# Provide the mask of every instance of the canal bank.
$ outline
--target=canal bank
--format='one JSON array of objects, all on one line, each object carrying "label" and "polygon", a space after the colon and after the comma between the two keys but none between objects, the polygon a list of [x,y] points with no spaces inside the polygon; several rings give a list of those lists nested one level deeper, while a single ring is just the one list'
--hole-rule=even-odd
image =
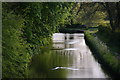
[{"label": "canal bank", "polygon": [[98,59],[98,61],[101,65],[102,63],[102,66],[109,75],[115,80],[119,80],[120,70],[120,64],[119,60],[115,57],[106,45],[106,44],[99,40],[99,38],[93,33],[91,33],[87,31],[85,33],[85,38],[87,46],[88,45],[96,59]]}]

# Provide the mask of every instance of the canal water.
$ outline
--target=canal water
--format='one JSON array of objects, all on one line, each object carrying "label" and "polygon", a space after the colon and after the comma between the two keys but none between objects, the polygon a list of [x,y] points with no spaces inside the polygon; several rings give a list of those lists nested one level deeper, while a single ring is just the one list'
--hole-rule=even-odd
[{"label": "canal water", "polygon": [[34,78],[108,78],[108,77],[103,71],[100,65],[95,59],[92,54],[92,53],[89,48],[85,43],[84,34],[82,33],[68,34],[60,33],[56,33],[54,34],[53,35],[53,43],[51,48],[47,47],[41,51],[40,50],[40,54],[35,54],[33,57],[30,69],[30,73],[29,77]]}]

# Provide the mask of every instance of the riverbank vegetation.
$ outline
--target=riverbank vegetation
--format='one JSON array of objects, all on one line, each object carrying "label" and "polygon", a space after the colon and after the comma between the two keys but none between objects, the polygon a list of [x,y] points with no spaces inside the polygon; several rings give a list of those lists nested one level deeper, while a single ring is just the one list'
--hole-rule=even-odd
[{"label": "riverbank vegetation", "polygon": [[[87,41],[88,43],[88,44],[93,52],[95,56],[96,55],[97,55],[101,62],[104,66],[108,66],[106,67],[108,68],[111,75],[115,74],[114,75],[115,79],[117,76],[117,79],[120,74],[120,61],[119,63],[120,57],[119,53],[120,47],[119,41],[120,39],[120,27],[119,22],[116,21],[119,20],[119,15],[116,14],[120,14],[118,8],[120,8],[120,3],[102,3],[103,7],[104,7],[105,11],[107,14],[106,13],[106,18],[108,18],[109,23],[105,23],[101,24],[98,25],[98,30],[92,30],[94,31],[89,30],[85,32],[86,43]],[[112,13],[112,9],[114,9],[113,11]],[[110,6],[111,5],[113,6]]]},{"label": "riverbank vegetation", "polygon": [[75,6],[79,8],[75,11],[74,9],[74,13],[76,14],[74,19],[72,17],[71,21],[72,23],[77,24],[78,24],[78,23],[86,26],[86,30],[90,31],[94,33],[93,35],[95,35],[108,46],[109,46],[109,48],[112,52],[112,54],[116,55],[116,58],[119,58],[120,57],[119,53],[120,55],[119,49],[120,51],[120,42],[119,44],[120,38],[120,17],[119,19],[120,15],[120,2],[115,2],[109,3],[111,2],[108,2],[104,3],[76,3],[76,5]]},{"label": "riverbank vegetation", "polygon": [[[111,75],[115,74],[114,78],[115,77],[119,78],[118,77],[120,74],[120,61],[119,63],[120,57],[120,51],[119,53],[120,47],[120,42],[119,44],[120,38],[120,17],[120,10],[119,12],[120,6],[120,2],[114,2],[112,3],[109,2],[105,3],[91,3],[94,5],[92,5],[88,3],[87,8],[85,5],[87,4],[81,3],[83,5],[78,13],[82,14],[82,15],[83,16],[77,18],[80,19],[82,23],[86,24],[87,26],[91,26],[95,27],[95,26],[99,29],[87,29],[89,30],[85,32],[86,43],[87,42],[94,54],[95,55],[99,55],[99,57],[102,63],[109,68],[109,73],[110,71]],[[84,10],[84,14],[83,15],[82,13],[82,9]],[[88,7],[92,6],[91,7],[91,8]],[[85,19],[87,20],[84,20]]]},{"label": "riverbank vegetation", "polygon": [[23,78],[27,77],[27,72],[28,66],[30,62],[32,55],[35,54],[39,53],[39,52],[43,47],[48,46],[51,42],[51,38],[53,33],[58,31],[58,28],[68,22],[69,22],[68,15],[69,17],[70,13],[71,7],[73,3],[49,3],[31,2],[33,3],[25,2],[21,2],[23,3],[17,2],[19,3],[11,2],[8,3],[4,2],[6,3],[2,3],[3,8],[2,9],[2,19],[3,25],[2,23],[3,31],[2,29],[3,36],[2,41],[2,45],[3,53],[2,51],[3,57],[3,66],[2,64],[3,70],[3,78]]},{"label": "riverbank vegetation", "polygon": [[120,38],[120,31],[119,30],[114,32],[113,33],[110,27],[111,26],[101,26],[103,25],[99,26],[99,30],[98,28],[99,31],[96,33],[100,40],[102,40],[105,44],[106,42],[106,45],[110,47],[110,48],[113,52],[114,54],[119,55],[120,55],[120,51],[119,53],[120,47],[120,42],[119,44]]},{"label": "riverbank vegetation", "polygon": [[99,35],[98,37],[95,33],[92,32],[92,33],[88,31],[86,31],[85,34],[86,43],[88,44],[90,48],[93,52],[93,53],[98,60],[105,68],[109,74],[110,76],[111,74],[112,78],[116,78],[114,79],[118,78],[118,77],[120,74],[120,64],[119,60],[120,60],[119,56],[113,53],[113,52],[108,45],[105,44],[107,43],[105,43],[99,39]]},{"label": "riverbank vegetation", "polygon": [[12,2],[6,3],[8,2],[3,2],[2,5],[2,30],[3,35],[2,38],[2,47],[3,53],[2,51],[3,57],[3,66],[2,64],[3,70],[3,78],[25,78],[28,76],[27,73],[28,67],[30,63],[31,59],[31,58],[34,54],[38,54],[44,47],[49,45],[52,41],[52,34],[56,32],[59,32],[59,29],[62,29],[68,25],[65,29],[69,29],[73,30],[73,26],[74,27],[78,30],[78,29],[87,30],[94,32],[95,33],[91,33],[85,32],[86,38],[90,44],[94,49],[100,55],[104,62],[110,66],[113,71],[119,74],[120,72],[119,54],[120,46],[120,42],[119,44],[120,38],[120,2],[115,2],[109,3],[111,2],[102,3],[94,2],[96,3],[85,2],[87,3],[81,2],[82,3],[76,2],[69,3],[61,2],[45,2],[47,3],[41,2]]}]

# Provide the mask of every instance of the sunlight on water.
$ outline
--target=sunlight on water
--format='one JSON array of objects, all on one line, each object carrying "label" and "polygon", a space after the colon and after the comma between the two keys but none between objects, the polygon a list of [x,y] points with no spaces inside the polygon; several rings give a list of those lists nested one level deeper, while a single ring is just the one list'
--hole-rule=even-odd
[{"label": "sunlight on water", "polygon": [[[84,34],[67,34],[55,33],[53,36],[53,42],[59,41],[63,41],[64,43],[60,46],[65,49],[62,51],[66,50],[70,51],[73,50],[72,54],[71,54],[73,59],[72,62],[69,62],[68,67],[69,67],[76,69],[80,69],[77,71],[71,71],[71,70],[69,71],[68,69],[67,74],[67,78],[103,78],[107,77],[102,70],[100,66],[95,60],[92,55],[91,52],[85,43],[84,36]],[[57,47],[57,45],[60,45],[58,44],[56,44],[56,49]],[[68,54],[65,55],[69,55],[69,51],[68,53]],[[69,44],[66,44],[67,43]]]},{"label": "sunlight on water", "polygon": [[[84,36],[84,34],[83,33],[79,34],[71,34],[55,33],[53,36],[53,42],[52,49],[50,50],[44,50],[41,55],[41,53],[33,57],[33,60],[32,65],[33,63],[32,69],[31,69],[33,73],[35,73],[36,74],[32,77],[37,77],[56,78],[106,78],[108,77],[103,71],[101,68],[100,64],[95,60],[90,50],[85,43]],[[45,76],[40,76],[43,75]]]}]

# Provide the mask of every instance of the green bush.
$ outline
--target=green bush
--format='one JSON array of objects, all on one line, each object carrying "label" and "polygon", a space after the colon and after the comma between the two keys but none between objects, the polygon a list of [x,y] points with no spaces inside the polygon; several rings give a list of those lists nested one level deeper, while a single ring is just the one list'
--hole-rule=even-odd
[{"label": "green bush", "polygon": [[25,77],[27,69],[27,65],[29,61],[30,56],[26,48],[28,48],[28,45],[23,38],[23,28],[25,27],[23,23],[24,23],[24,19],[23,19],[19,16],[14,15],[16,14],[8,13],[4,12],[3,16],[2,33],[2,45],[3,65],[2,63],[3,71],[3,78],[16,78]]}]

